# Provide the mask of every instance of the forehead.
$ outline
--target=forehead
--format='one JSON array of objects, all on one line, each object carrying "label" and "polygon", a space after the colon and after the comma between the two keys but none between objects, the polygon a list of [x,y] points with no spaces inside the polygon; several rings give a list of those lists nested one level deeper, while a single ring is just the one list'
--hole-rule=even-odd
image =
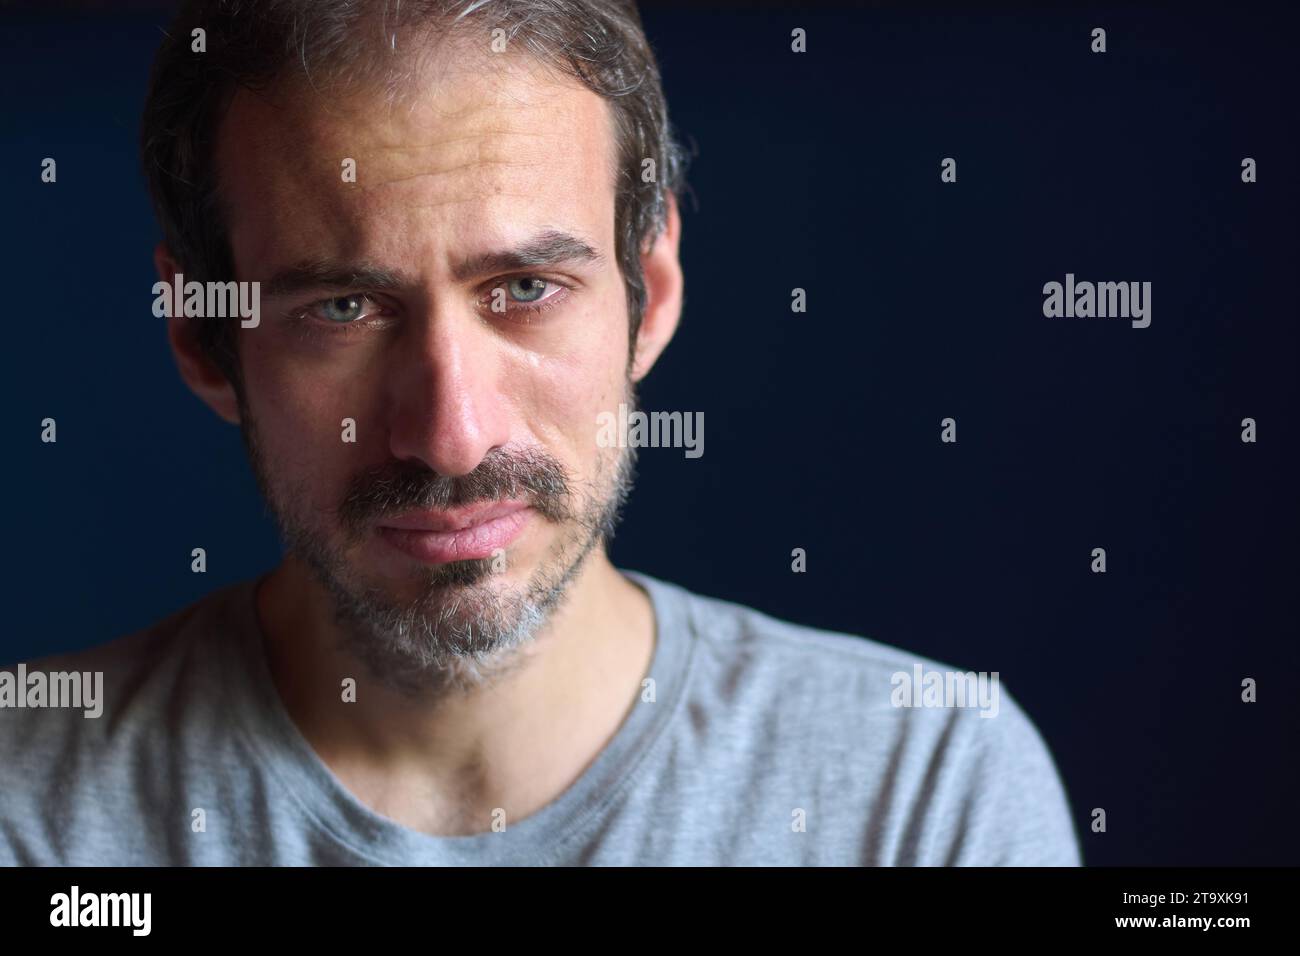
[{"label": "forehead", "polygon": [[[263,93],[237,92],[216,137],[218,188],[239,275],[255,278],[305,258],[366,258],[420,265],[423,272],[475,248],[510,244],[547,227],[575,233],[612,252],[616,155],[612,110],[602,97],[527,57],[482,53],[450,46],[420,68],[396,99],[375,86],[327,95],[298,81],[285,81]],[[355,167],[355,182],[344,174]]]}]

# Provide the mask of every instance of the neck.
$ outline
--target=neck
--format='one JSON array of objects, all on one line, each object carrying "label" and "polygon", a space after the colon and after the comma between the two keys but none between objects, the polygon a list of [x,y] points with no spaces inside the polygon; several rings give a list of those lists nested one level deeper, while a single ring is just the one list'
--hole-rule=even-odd
[{"label": "neck", "polygon": [[[635,702],[656,644],[649,598],[611,565],[602,548],[591,552],[559,608],[498,680],[460,692],[413,699],[366,678],[362,665],[346,653],[328,594],[301,563],[290,557],[262,584],[256,600],[271,672],[287,711],[318,755],[345,787],[373,810],[407,826],[435,835],[462,835],[491,830],[494,810],[504,810],[508,824],[536,812],[572,784],[611,738]],[[356,678],[355,701],[344,701],[343,680]]]}]

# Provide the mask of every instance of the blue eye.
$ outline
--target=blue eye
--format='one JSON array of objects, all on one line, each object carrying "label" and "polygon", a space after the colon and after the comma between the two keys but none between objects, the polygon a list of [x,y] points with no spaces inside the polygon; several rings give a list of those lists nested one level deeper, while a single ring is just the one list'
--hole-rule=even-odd
[{"label": "blue eye", "polygon": [[365,315],[364,307],[367,300],[365,296],[356,295],[338,297],[322,301],[319,305],[322,317],[331,322],[341,324],[351,323],[356,321]]},{"label": "blue eye", "polygon": [[544,278],[534,275],[520,275],[515,277],[500,279],[492,289],[487,307],[498,313],[513,313],[521,319],[528,320],[565,303],[572,293],[572,287],[562,281]]},{"label": "blue eye", "polygon": [[511,297],[520,302],[534,302],[539,300],[548,284],[545,280],[535,277],[525,276],[509,280],[507,284]]}]

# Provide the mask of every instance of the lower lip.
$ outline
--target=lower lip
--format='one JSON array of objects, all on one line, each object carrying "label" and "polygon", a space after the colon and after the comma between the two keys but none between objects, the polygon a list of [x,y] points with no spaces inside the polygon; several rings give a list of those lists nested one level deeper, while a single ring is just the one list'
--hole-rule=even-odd
[{"label": "lower lip", "polygon": [[388,543],[409,556],[425,563],[435,564],[492,557],[497,550],[506,548],[522,531],[527,521],[530,509],[523,508],[467,528],[445,532],[407,530],[381,526],[378,530],[381,537]]}]

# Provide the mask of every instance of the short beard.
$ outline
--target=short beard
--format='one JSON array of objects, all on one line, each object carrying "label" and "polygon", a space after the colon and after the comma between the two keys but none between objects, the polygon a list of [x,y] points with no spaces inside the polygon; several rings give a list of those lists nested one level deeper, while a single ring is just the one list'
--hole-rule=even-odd
[{"label": "short beard", "polygon": [[[354,477],[337,515],[346,540],[355,544],[373,530],[373,519],[417,508],[433,508],[518,497],[531,503],[538,518],[568,529],[523,587],[498,590],[489,583],[500,563],[493,556],[420,568],[419,593],[411,600],[399,599],[354,574],[341,549],[303,519],[290,503],[311,501],[302,483],[277,491],[271,479],[255,423],[240,394],[241,430],[254,474],[288,552],[303,561],[330,596],[344,651],[387,687],[405,696],[422,698],[485,687],[513,671],[520,661],[519,651],[534,640],[564,600],[591,553],[612,540],[635,479],[636,450],[630,443],[598,456],[597,472],[589,488],[575,490],[560,464],[544,452],[493,452],[470,474],[450,480],[422,467],[396,461]],[[624,400],[632,411],[637,408],[635,388],[629,379]]]}]

